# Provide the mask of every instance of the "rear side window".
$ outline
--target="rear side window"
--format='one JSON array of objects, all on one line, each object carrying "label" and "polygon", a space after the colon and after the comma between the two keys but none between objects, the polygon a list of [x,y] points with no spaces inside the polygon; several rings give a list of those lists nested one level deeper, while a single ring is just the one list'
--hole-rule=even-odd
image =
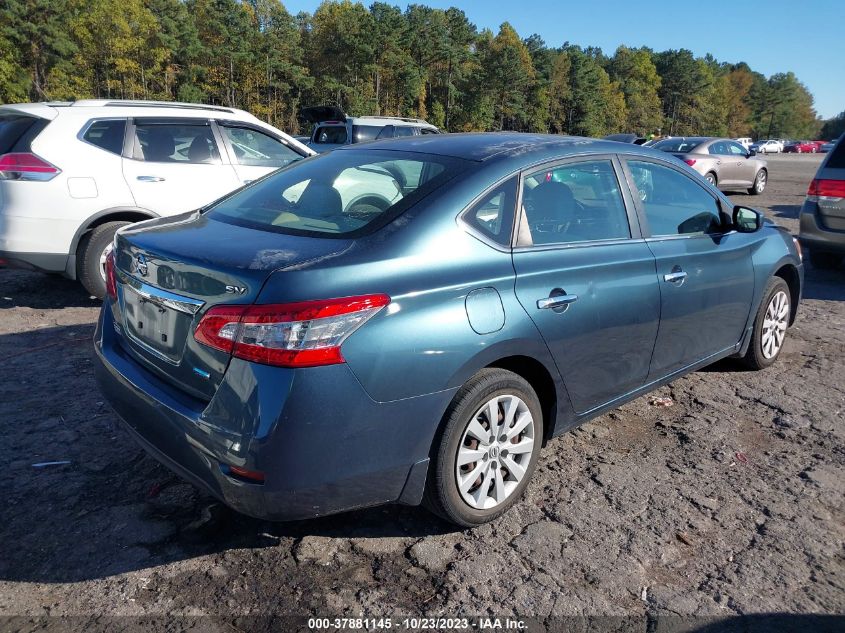
[{"label": "rear side window", "polygon": [[572,163],[534,173],[525,178],[522,198],[525,218],[533,244],[571,243],[587,241],[630,238],[630,231],[626,210],[612,162],[608,160],[592,160]]},{"label": "rear side window", "polygon": [[695,234],[710,234],[723,232],[719,203],[704,188],[687,176],[668,167],[649,162],[629,160],[628,165],[638,192],[652,236],[665,236]]},{"label": "rear side window", "polygon": [[277,139],[251,128],[244,128],[225,126],[222,128],[229,141],[234,152],[237,163],[244,166],[282,167],[303,157]]},{"label": "rear side window", "polygon": [[210,127],[206,125],[174,124],[149,124],[137,123],[136,128],[135,155],[147,162],[204,163],[220,163],[220,155]]},{"label": "rear side window", "polygon": [[464,214],[463,219],[467,224],[498,244],[505,246],[510,246],[517,187],[517,178],[513,178],[495,188],[474,205]]},{"label": "rear side window", "polygon": [[0,115],[0,154],[5,154],[13,150],[18,142],[37,120],[36,118],[23,115],[16,115]]},{"label": "rear side window", "polygon": [[826,168],[835,168],[840,169],[845,168],[845,142],[843,142],[845,135],[843,135],[836,144],[829,156],[825,165]]},{"label": "rear side window", "polygon": [[95,121],[90,124],[83,135],[83,139],[89,143],[115,154],[121,154],[123,149],[126,120],[104,120],[102,121]]},{"label": "rear side window", "polygon": [[344,151],[327,153],[279,171],[220,201],[208,211],[208,218],[255,229],[298,235],[317,235],[323,237],[364,235],[393,219],[462,171],[464,160],[417,153]]},{"label": "rear side window", "polygon": [[314,142],[318,144],[345,144],[347,141],[347,131],[345,126],[323,126],[318,128],[314,136]]},{"label": "rear side window", "polygon": [[[353,125],[352,129],[353,135],[353,142],[356,143],[371,141],[376,139],[382,130],[382,126]],[[397,136],[401,136],[398,128],[397,127],[395,134]]]}]

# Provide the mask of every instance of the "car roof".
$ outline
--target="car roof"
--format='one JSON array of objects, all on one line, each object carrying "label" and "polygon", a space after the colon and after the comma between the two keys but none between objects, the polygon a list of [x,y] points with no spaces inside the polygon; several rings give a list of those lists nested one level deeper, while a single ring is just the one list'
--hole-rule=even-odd
[{"label": "car roof", "polygon": [[175,117],[197,118],[208,117],[236,119],[258,121],[255,117],[247,112],[239,109],[213,105],[142,100],[91,99],[72,101],[52,101],[33,103],[9,104],[0,107],[44,118],[53,119],[62,114],[78,114],[90,117],[92,112],[96,112],[96,116],[159,116],[163,114]]},{"label": "car roof", "polygon": [[545,159],[547,155],[559,153],[563,150],[572,155],[588,153],[632,153],[655,156],[663,156],[661,152],[633,144],[583,137],[513,132],[481,132],[475,133],[446,134],[395,138],[345,146],[335,151],[390,150],[433,154],[475,161],[484,161],[495,157],[528,158]]}]

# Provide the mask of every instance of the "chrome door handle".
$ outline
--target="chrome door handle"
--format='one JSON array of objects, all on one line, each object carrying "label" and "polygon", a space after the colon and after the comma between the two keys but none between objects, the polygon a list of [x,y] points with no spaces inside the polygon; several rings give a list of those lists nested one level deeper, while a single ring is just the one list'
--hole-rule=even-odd
[{"label": "chrome door handle", "polygon": [[137,181],[148,182],[160,182],[165,181],[165,178],[156,176],[137,176]]},{"label": "chrome door handle", "polygon": [[663,277],[664,281],[672,283],[677,283],[682,282],[687,278],[687,273],[682,271],[675,271],[665,274]]},{"label": "chrome door handle", "polygon": [[563,294],[565,295],[551,296],[537,301],[537,309],[549,309],[568,305],[578,300],[578,296],[573,294]]}]

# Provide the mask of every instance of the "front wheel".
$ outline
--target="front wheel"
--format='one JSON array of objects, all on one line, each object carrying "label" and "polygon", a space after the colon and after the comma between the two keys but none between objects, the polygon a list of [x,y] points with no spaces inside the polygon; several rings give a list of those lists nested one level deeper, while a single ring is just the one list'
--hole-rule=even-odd
[{"label": "front wheel", "polygon": [[751,342],[743,360],[746,365],[752,369],[759,370],[770,366],[776,361],[782,349],[791,316],[791,303],[789,287],[781,277],[772,277],[767,285],[763,300],[755,318]]},{"label": "front wheel", "polygon": [[757,173],[751,188],[748,189],[748,193],[752,195],[758,195],[763,193],[767,184],[767,171],[764,169],[760,169]]},{"label": "front wheel", "polygon": [[101,300],[106,294],[105,268],[105,261],[112,244],[116,231],[130,222],[123,221],[106,222],[96,227],[86,234],[80,242],[77,252],[77,277],[85,289],[92,295]]},{"label": "front wheel", "polygon": [[541,448],[543,435],[542,409],[536,393],[524,379],[509,371],[492,368],[480,371],[461,388],[446,412],[442,431],[436,443],[424,501],[427,507],[448,521],[464,527],[476,526],[497,518],[513,505],[523,493],[535,469]]}]

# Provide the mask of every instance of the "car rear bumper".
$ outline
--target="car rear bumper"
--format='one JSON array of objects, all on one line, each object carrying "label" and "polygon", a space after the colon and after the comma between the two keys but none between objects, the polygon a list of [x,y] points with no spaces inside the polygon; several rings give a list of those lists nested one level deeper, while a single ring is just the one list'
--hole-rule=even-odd
[{"label": "car rear bumper", "polygon": [[808,199],[804,204],[799,215],[799,239],[802,245],[811,250],[845,254],[845,232],[832,230],[824,227],[820,220],[816,203]]},{"label": "car rear bumper", "polygon": [[[294,370],[253,364],[234,359],[210,403],[189,397],[140,366],[118,345],[108,303],[102,310],[95,337],[97,379],[105,396],[142,447],[171,470],[206,490],[237,511],[260,519],[289,520],[319,516],[356,508],[394,502],[417,504],[421,500],[428,464],[428,453],[441,417],[452,396],[452,390],[383,404],[370,399],[346,365]],[[264,473],[264,484],[248,482],[227,474],[227,466],[236,466]]]}]

